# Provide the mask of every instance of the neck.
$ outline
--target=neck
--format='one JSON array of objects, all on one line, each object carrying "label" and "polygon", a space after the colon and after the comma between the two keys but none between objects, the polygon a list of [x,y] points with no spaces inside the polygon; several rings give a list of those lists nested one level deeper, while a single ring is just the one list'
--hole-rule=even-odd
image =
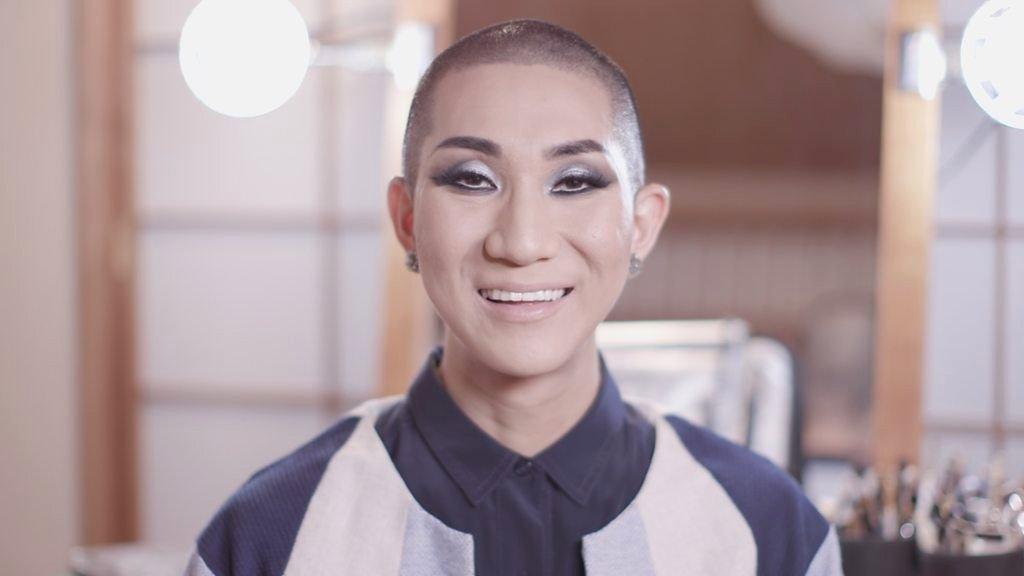
[{"label": "neck", "polygon": [[472,356],[459,339],[446,331],[444,350],[439,370],[443,384],[457,405],[475,424],[505,447],[525,457],[533,457],[565,435],[583,416],[596,398],[601,378],[595,341],[591,337],[561,366],[551,372],[523,377],[512,376],[495,371]]}]

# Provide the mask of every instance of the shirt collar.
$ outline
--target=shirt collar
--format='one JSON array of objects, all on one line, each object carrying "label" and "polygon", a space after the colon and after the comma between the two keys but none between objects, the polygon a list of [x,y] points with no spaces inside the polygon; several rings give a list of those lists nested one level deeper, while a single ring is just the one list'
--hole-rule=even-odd
[{"label": "shirt collar", "polygon": [[[429,355],[409,392],[408,404],[415,423],[430,449],[475,507],[511,469],[521,456],[503,446],[472,422],[460,409],[445,389],[437,371],[444,349],[438,345]],[[610,454],[614,435],[620,431],[625,419],[625,409],[616,385],[599,351],[598,355],[601,380],[597,397],[584,415],[569,432],[533,459],[576,504],[585,504]]]}]

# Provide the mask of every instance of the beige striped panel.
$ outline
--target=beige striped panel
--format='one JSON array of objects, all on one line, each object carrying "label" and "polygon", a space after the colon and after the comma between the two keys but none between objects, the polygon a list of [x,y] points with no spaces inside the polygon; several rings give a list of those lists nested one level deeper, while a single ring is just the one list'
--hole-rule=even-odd
[{"label": "beige striped panel", "polygon": [[705,468],[687,450],[672,426],[652,406],[635,403],[654,423],[656,428],[656,444],[652,463],[635,503],[639,508],[646,534],[655,575],[664,576],[677,576],[714,574],[718,576],[755,576],[757,568],[757,548],[752,532],[746,520],[724,489]]},{"label": "beige striped panel", "polygon": [[394,465],[374,426],[379,413],[403,398],[392,397],[366,402],[350,414],[362,417],[351,437],[331,460],[311,501],[300,528],[285,572],[287,576],[473,576],[473,537],[448,527],[422,509],[412,496]]}]

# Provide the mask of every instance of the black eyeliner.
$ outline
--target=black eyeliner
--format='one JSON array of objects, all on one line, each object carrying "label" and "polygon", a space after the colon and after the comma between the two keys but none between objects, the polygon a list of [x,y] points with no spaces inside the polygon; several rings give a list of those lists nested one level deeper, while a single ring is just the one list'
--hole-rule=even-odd
[{"label": "black eyeliner", "polygon": [[578,170],[570,170],[560,176],[555,185],[556,188],[560,184],[566,180],[575,179],[587,186],[579,190],[559,191],[552,190],[552,194],[562,195],[566,196],[585,193],[591,190],[607,188],[613,181],[600,173],[588,170]]},{"label": "black eyeliner", "polygon": [[431,180],[438,186],[451,186],[468,191],[481,191],[486,189],[480,188],[474,188],[460,185],[459,181],[467,177],[478,177],[487,181],[494,185],[490,177],[477,171],[467,169],[460,165],[455,165],[436,173],[431,176]]},{"label": "black eyeliner", "polygon": [[460,166],[454,166],[438,171],[431,176],[431,180],[437,185],[443,185],[452,183],[456,178],[465,172]]}]

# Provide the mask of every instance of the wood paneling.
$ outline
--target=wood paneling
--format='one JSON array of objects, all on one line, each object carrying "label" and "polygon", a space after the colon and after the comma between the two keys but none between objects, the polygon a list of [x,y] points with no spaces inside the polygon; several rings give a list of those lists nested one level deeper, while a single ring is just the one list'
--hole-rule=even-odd
[{"label": "wood paneling", "polygon": [[131,118],[132,100],[131,60],[132,2],[128,0],[80,0],[75,3],[77,34],[77,176],[80,374],[82,543],[91,545],[134,540],[137,535],[137,499],[135,446],[136,430],[133,343],[133,226]]},{"label": "wood paneling", "polygon": [[745,226],[756,228],[818,230],[825,234],[836,231],[861,230],[874,233],[877,221],[877,197],[878,175],[876,170],[819,172],[774,169],[770,170],[736,169],[714,171],[665,166],[651,166],[648,170],[648,179],[664,184],[671,190],[672,202],[669,225],[707,229],[727,229]]},{"label": "wood paneling", "polygon": [[652,163],[710,167],[800,167],[827,170],[878,169],[881,116],[881,78],[834,72],[805,51],[781,39],[764,24],[751,0],[635,0],[627,2],[616,0],[504,0],[500,2],[469,0],[458,3],[456,29],[458,37],[487,25],[513,18],[539,18],[569,27],[607,53],[624,68],[636,93],[645,141],[647,160]]},{"label": "wood paneling", "polygon": [[871,301],[875,267],[875,242],[873,230],[860,227],[826,229],[761,219],[755,226],[739,221],[721,221],[705,226],[698,223],[672,222],[662,231],[658,245],[645,263],[643,273],[630,281],[609,317],[613,320],[676,318],[737,317],[748,321],[754,333],[780,339],[798,356],[802,356],[808,332],[822,313],[822,308],[844,298]]},{"label": "wood paneling", "polygon": [[899,45],[902,32],[929,26],[938,30],[939,18],[936,0],[897,0],[893,6],[888,32],[884,100],[878,255],[876,339],[873,396],[873,449],[876,466],[888,467],[903,459],[916,462],[919,457],[922,435],[921,410],[924,338],[926,325],[930,246],[932,239],[933,200],[936,184],[939,119],[939,104],[898,89]]}]

